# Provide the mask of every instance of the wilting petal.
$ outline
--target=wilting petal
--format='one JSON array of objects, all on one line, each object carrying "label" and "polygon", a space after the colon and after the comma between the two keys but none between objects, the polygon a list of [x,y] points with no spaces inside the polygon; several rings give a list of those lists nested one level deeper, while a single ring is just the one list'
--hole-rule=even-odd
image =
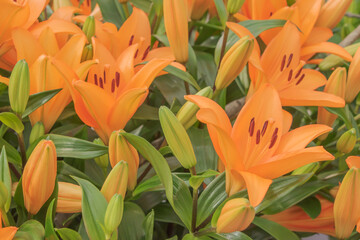
[{"label": "wilting petal", "polygon": [[242,177],[243,177],[246,184],[246,187],[248,192],[249,198],[251,205],[255,207],[261,203],[268,189],[272,182],[272,180],[263,178],[255,174],[248,172],[241,171],[240,173]]},{"label": "wilting petal", "polygon": [[352,60],[352,56],[344,49],[340,46],[334,43],[328,42],[322,42],[317,44],[301,48],[301,59],[306,58],[303,60],[306,60],[316,53],[328,53],[336,55],[342,58],[347,61],[351,61]]},{"label": "wilting petal", "polygon": [[321,146],[312,147],[297,151],[294,152],[277,155],[270,159],[260,165],[252,167],[248,171],[267,179],[273,179],[281,176],[293,170],[310,163],[320,161],[334,160],[334,156],[329,153]]}]

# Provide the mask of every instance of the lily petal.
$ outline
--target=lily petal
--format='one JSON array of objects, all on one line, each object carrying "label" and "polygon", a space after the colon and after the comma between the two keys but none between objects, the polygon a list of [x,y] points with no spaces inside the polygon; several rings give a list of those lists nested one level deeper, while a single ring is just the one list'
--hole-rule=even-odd
[{"label": "lily petal", "polygon": [[360,157],[356,156],[349,156],[346,160],[346,162],[349,168],[355,167],[359,169],[360,169]]},{"label": "lily petal", "polygon": [[3,240],[12,240],[16,233],[18,229],[17,227],[12,227],[12,226],[10,227],[0,228],[0,236],[1,236]]},{"label": "lily petal", "polygon": [[248,193],[250,202],[252,206],[256,206],[260,204],[265,196],[265,195],[268,190],[268,189],[272,182],[272,180],[263,178],[255,174],[249,172],[245,172],[243,171],[239,173],[241,174],[241,175],[244,179]]},{"label": "lily petal", "polygon": [[321,42],[325,42],[330,39],[333,35],[333,33],[331,30],[331,29],[323,27],[314,27],[310,33],[306,41],[303,46],[309,46],[321,43]]},{"label": "lily petal", "polygon": [[301,57],[304,61],[308,59],[312,56],[317,53],[327,53],[336,55],[342,58],[347,61],[351,61],[352,57],[345,49],[338,45],[334,43],[328,42],[322,42],[317,44],[309,46],[303,47],[301,50]]},{"label": "lily petal", "polygon": [[12,31],[12,36],[15,48],[16,48],[17,55],[17,59],[25,59],[28,64],[28,65],[32,65],[35,61],[40,55],[45,54],[45,51],[38,41],[31,33],[26,30],[19,28],[16,29]]}]

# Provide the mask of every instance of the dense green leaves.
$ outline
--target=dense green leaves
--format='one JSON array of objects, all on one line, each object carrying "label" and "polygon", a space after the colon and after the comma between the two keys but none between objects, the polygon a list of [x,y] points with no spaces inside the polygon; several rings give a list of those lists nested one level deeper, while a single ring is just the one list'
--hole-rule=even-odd
[{"label": "dense green leaves", "polygon": [[287,240],[291,239],[294,240],[298,240],[300,239],[297,235],[286,228],[277,223],[271,221],[263,218],[257,217],[256,216],[252,223],[254,224],[262,229],[278,240]]}]

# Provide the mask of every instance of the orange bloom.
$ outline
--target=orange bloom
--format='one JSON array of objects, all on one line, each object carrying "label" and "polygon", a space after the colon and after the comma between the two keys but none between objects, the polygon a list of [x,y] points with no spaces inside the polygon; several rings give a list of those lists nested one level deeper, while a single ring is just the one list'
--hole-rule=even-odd
[{"label": "orange bloom", "polygon": [[81,13],[87,15],[89,15],[91,12],[91,0],[86,0],[82,1],[81,5],[80,4],[81,1],[79,0],[71,0],[71,2],[75,7],[79,7],[82,11]]},{"label": "orange bloom", "polygon": [[231,195],[243,189],[247,188],[251,205],[256,206],[261,202],[267,191],[273,179],[281,176],[295,169],[307,164],[314,162],[334,159],[334,157],[321,146],[305,148],[311,141],[318,136],[331,130],[330,127],[323,125],[312,125],[304,126],[289,132],[292,120],[292,118],[290,114],[282,110],[280,100],[275,88],[268,84],[266,84],[254,94],[241,110],[233,127],[232,127],[229,119],[223,109],[213,101],[207,98],[195,95],[185,96],[186,99],[193,102],[198,105],[200,109],[197,114],[197,118],[202,122],[207,124],[209,133],[215,149],[225,167],[226,175],[226,189],[228,194]]},{"label": "orange bloom", "polygon": [[[319,87],[325,85],[326,79],[322,74],[315,70],[303,68],[305,62],[300,60],[300,34],[296,26],[292,23],[288,22],[277,36],[269,43],[261,57],[260,63],[260,67],[255,65],[254,61],[250,61],[249,70],[251,80],[251,84],[248,97],[262,85],[265,83],[271,83],[277,89],[283,106],[319,106],[342,107],[346,104],[343,99],[334,95],[322,92],[314,91]],[[241,37],[246,34],[238,24],[227,24],[233,31]],[[253,53],[259,52],[255,46]]]},{"label": "orange bloom", "polygon": [[16,233],[18,229],[17,227],[12,227],[12,226],[10,227],[0,228],[0,232],[1,240],[12,240]]},{"label": "orange bloom", "polygon": [[65,213],[72,213],[81,212],[82,210],[81,206],[82,196],[82,191],[80,186],[66,182],[58,182],[58,198],[57,203],[56,212]]},{"label": "orange bloom", "polygon": [[32,214],[36,214],[51,195],[54,189],[56,176],[57,166],[57,158],[55,146],[53,142],[49,140],[41,140],[31,154],[25,166],[22,178],[22,184],[24,199],[24,204],[27,210]]},{"label": "orange bloom", "polygon": [[360,83],[359,85],[360,79],[360,47],[356,52],[350,65],[348,74],[348,78],[346,84],[345,100],[349,103],[353,101],[356,97],[358,94],[360,90]]},{"label": "orange bloom", "polygon": [[275,222],[276,222],[292,231],[301,232],[305,232],[320,233],[335,236],[334,217],[333,211],[334,203],[327,200],[320,196],[317,196],[317,198],[320,202],[321,206],[321,213],[313,220],[302,208],[298,206],[294,206],[287,209],[279,213],[272,215],[266,215],[262,217]]},{"label": "orange bloom", "polygon": [[316,26],[321,27],[327,27],[331,29],[335,27],[341,20],[345,14],[347,10],[353,1],[351,0],[328,0],[322,7],[317,20],[316,25]]}]

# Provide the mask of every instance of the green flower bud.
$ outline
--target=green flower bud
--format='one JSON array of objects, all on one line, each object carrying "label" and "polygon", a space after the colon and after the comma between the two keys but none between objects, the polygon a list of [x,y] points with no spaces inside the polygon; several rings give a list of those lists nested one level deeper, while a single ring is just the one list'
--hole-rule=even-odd
[{"label": "green flower bud", "polygon": [[352,128],[343,134],[339,139],[336,145],[338,151],[342,153],[348,153],[352,151],[357,141],[356,132],[354,128]]},{"label": "green flower bud", "polygon": [[25,111],[29,96],[30,88],[30,78],[29,69],[28,65],[25,60],[21,60],[16,63],[16,64],[11,74],[9,84],[9,91],[8,89],[9,95],[10,105],[12,109],[15,113],[21,114]]},{"label": "green flower bud", "polygon": [[37,122],[32,128],[29,139],[29,143],[32,144],[34,142],[39,138],[43,136],[44,136],[45,132],[45,130],[44,126],[42,122]]},{"label": "green flower bud", "polygon": [[91,42],[91,38],[95,35],[95,21],[94,16],[88,16],[86,19],[82,29],[85,34],[87,38],[88,42]]},{"label": "green flower bud", "polygon": [[121,222],[122,218],[124,205],[122,196],[119,194],[115,194],[111,199],[107,207],[104,220],[105,234],[107,235],[108,239],[116,229],[117,229]]},{"label": "green flower bud", "polygon": [[[184,127],[186,129],[190,128],[197,120],[196,115],[196,113],[199,109],[199,107],[195,104],[189,101],[187,101],[180,109],[178,112],[176,116]],[[211,88],[212,87],[206,87],[198,92],[196,95],[203,96],[208,98],[212,98],[212,94],[213,92]]]},{"label": "green flower bud", "polygon": [[[319,64],[320,71],[326,71],[332,69],[332,68],[344,65],[345,61],[340,57],[333,54],[328,56]],[[355,53],[360,46],[360,43],[355,43],[344,48],[345,50],[353,56],[354,56]]]},{"label": "green flower bud", "polygon": [[92,44],[88,44],[84,47],[81,58],[81,62],[83,62],[87,60],[92,60],[93,56],[93,49]]},{"label": "green flower bud", "polygon": [[5,185],[1,180],[0,182],[0,208],[3,209],[5,208],[5,204],[7,203],[8,195],[9,194],[8,191],[7,187]]},{"label": "green flower bud", "polygon": [[300,175],[309,173],[313,173],[313,174],[318,170],[320,166],[319,162],[314,162],[309,164],[308,164],[294,170],[291,175]]},{"label": "green flower bud", "polygon": [[[97,165],[101,167],[101,168],[106,170],[108,166],[109,162],[109,159],[108,154],[104,154],[104,155],[94,158],[95,161]],[[100,138],[98,138],[93,141],[96,144],[103,146],[105,146],[105,145]]]},{"label": "green flower bud", "polygon": [[160,123],[169,146],[175,156],[184,168],[190,169],[196,165],[196,159],[190,138],[187,134],[185,129],[181,123],[171,111],[171,110],[164,106],[159,108],[159,115]]},{"label": "green flower bud", "polygon": [[242,6],[245,1],[246,0],[228,0],[227,5],[227,10],[230,15],[232,15],[238,12]]}]

